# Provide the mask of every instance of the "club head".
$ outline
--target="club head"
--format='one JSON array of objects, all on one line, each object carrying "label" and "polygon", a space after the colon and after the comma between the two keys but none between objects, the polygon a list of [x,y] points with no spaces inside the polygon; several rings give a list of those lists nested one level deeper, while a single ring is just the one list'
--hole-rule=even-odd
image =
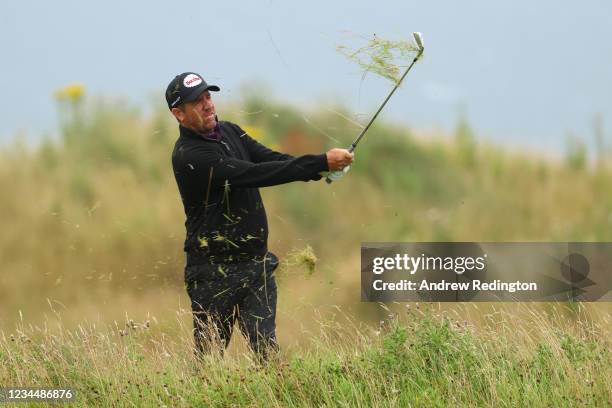
[{"label": "club head", "polygon": [[421,51],[425,50],[424,49],[424,45],[421,33],[419,32],[413,32],[413,36],[416,43],[420,50]]}]

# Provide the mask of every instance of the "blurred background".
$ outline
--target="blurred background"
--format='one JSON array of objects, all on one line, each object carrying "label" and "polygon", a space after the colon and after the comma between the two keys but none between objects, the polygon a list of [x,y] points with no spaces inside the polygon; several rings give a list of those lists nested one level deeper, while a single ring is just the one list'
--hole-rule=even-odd
[{"label": "blurred background", "polygon": [[[271,226],[270,248],[285,261],[279,273],[279,322],[281,342],[297,341],[298,328],[313,326],[319,314],[340,308],[364,321],[377,322],[385,312],[373,305],[360,303],[359,275],[361,241],[612,241],[612,174],[609,163],[612,138],[612,48],[611,3],[597,0],[561,5],[552,1],[487,2],[483,0],[432,3],[388,1],[374,3],[257,1],[220,4],[190,1],[180,3],[107,1],[102,6],[64,0],[51,3],[27,1],[0,4],[0,42],[3,55],[1,86],[5,93],[0,116],[0,210],[3,232],[0,238],[0,330],[12,328],[18,321],[40,324],[60,318],[70,326],[86,319],[107,322],[154,317],[161,324],[189,305],[183,286],[184,214],[171,169],[170,158],[178,127],[165,106],[163,91],[175,74],[194,70],[223,89],[215,97],[220,119],[236,121],[254,137],[273,148],[295,154],[321,152],[331,147],[347,147],[393,86],[387,81],[364,73],[335,49],[340,45],[363,43],[373,35],[394,40],[409,39],[412,31],[422,31],[426,45],[425,57],[411,72],[360,146],[351,174],[336,184],[298,183],[262,190]],[[298,260],[309,246],[317,259],[314,272]]]}]

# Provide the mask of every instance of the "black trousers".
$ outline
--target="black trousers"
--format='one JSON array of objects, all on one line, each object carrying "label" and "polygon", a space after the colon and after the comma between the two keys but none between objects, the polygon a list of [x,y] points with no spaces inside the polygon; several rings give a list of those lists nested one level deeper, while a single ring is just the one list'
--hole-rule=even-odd
[{"label": "black trousers", "polygon": [[237,321],[242,332],[249,342],[251,348],[260,359],[267,360],[271,354],[279,350],[275,330],[277,291],[274,272],[278,265],[278,258],[269,252],[263,259],[237,263],[192,265],[185,268],[185,280],[187,292],[191,300],[194,323],[194,335],[196,354],[208,354],[217,343],[221,345],[221,353],[227,347],[231,338],[235,322]]}]

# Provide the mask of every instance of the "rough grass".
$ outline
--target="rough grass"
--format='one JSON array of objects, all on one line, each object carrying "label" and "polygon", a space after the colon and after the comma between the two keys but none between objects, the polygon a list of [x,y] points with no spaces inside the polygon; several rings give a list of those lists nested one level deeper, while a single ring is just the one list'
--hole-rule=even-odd
[{"label": "rough grass", "polygon": [[[0,333],[0,385],[75,386],[82,406],[226,406],[234,404],[257,406],[605,406],[610,400],[610,304],[591,305],[601,312],[594,317],[571,311],[553,318],[541,316],[547,305],[527,305],[521,314],[495,311],[491,304],[448,318],[436,312],[406,314],[405,306],[393,305],[389,311],[359,301],[359,241],[611,241],[612,173],[605,162],[592,169],[571,157],[565,162],[509,151],[477,141],[465,120],[453,135],[422,135],[379,119],[361,146],[349,176],[330,186],[320,183],[295,184],[262,190],[271,226],[270,246],[284,261],[294,248],[313,248],[294,265],[317,266],[313,275],[279,271],[279,334],[286,353],[266,368],[256,369],[248,356],[234,351],[223,360],[212,359],[195,369],[188,326],[170,324],[178,296],[187,301],[182,285],[184,216],[171,171],[169,157],[177,130],[165,107],[147,117],[117,101],[81,105],[66,110],[59,139],[33,147],[17,142],[0,150],[0,188],[7,193],[0,196],[3,232],[0,236]],[[220,109],[222,119],[232,119],[258,130],[265,143],[294,154],[311,153],[351,142],[358,128],[344,118],[353,115],[337,107],[307,112],[252,96],[243,106]],[[351,322],[312,322],[313,309],[340,305],[361,322],[386,322],[371,329]],[[146,323],[107,325],[126,311],[159,317]],[[48,303],[62,310],[63,318],[45,317]],[[401,316],[389,323],[389,313]]]},{"label": "rough grass", "polygon": [[363,407],[378,406],[467,406],[515,407],[607,406],[612,397],[612,381],[609,334],[610,320],[595,323],[584,310],[573,311],[574,319],[571,329],[554,314],[546,315],[526,306],[532,317],[526,321],[511,313],[501,312],[489,316],[491,322],[504,327],[475,328],[452,314],[436,311],[436,305],[411,304],[400,313],[391,313],[376,328],[360,325],[343,315],[332,321],[320,321],[320,332],[313,335],[307,349],[285,351],[266,366],[257,365],[248,354],[236,354],[224,357],[211,356],[203,361],[195,360],[191,351],[191,338],[187,327],[176,327],[173,333],[158,329],[155,322],[135,322],[128,320],[120,327],[100,327],[85,323],[72,331],[60,325],[53,328],[21,327],[15,332],[0,334],[0,384],[75,388],[78,400],[71,406],[166,406],[170,407],[293,406]]},{"label": "rough grass", "polygon": [[[506,150],[477,141],[466,120],[460,123],[455,135],[434,135],[425,140],[415,131],[388,123],[381,117],[360,146],[351,172],[338,183],[295,183],[262,190],[270,224],[270,247],[284,262],[293,249],[310,246],[316,257],[316,271],[309,282],[299,282],[301,293],[312,304],[330,303],[361,308],[351,288],[358,288],[359,242],[372,241],[612,241],[610,209],[612,205],[612,171],[604,164],[596,169],[578,168],[570,164]],[[65,107],[59,138],[34,147],[17,142],[0,150],[0,188],[7,193],[0,196],[3,233],[0,237],[0,255],[4,272],[0,275],[0,328],[13,323],[18,309],[31,319],[51,298],[71,308],[121,295],[133,295],[136,308],[140,299],[164,287],[182,292],[184,215],[170,165],[170,155],[178,127],[164,107],[146,116],[121,101],[88,101],[86,97],[78,105]],[[308,112],[258,97],[248,97],[243,105],[219,107],[220,118],[234,120],[260,134],[263,142],[294,154],[322,152],[328,147],[348,145],[360,129],[346,119],[355,116],[339,107]],[[287,291],[305,273],[297,273],[287,279]],[[314,265],[313,257],[302,258],[305,268]],[[331,303],[330,289],[338,288]]]}]

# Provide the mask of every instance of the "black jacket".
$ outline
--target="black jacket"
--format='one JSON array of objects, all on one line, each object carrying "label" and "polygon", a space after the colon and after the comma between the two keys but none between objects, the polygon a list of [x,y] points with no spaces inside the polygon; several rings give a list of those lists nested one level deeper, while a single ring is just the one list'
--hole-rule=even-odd
[{"label": "black jacket", "polygon": [[186,237],[184,247],[188,257],[187,264],[235,262],[263,257],[267,252],[268,225],[265,210],[258,188],[298,181],[320,180],[320,172],[328,170],[326,154],[295,157],[270,150],[250,137],[236,124],[221,121],[220,126],[220,141],[208,139],[179,125],[180,133],[172,154],[172,165],[186,215]]}]

